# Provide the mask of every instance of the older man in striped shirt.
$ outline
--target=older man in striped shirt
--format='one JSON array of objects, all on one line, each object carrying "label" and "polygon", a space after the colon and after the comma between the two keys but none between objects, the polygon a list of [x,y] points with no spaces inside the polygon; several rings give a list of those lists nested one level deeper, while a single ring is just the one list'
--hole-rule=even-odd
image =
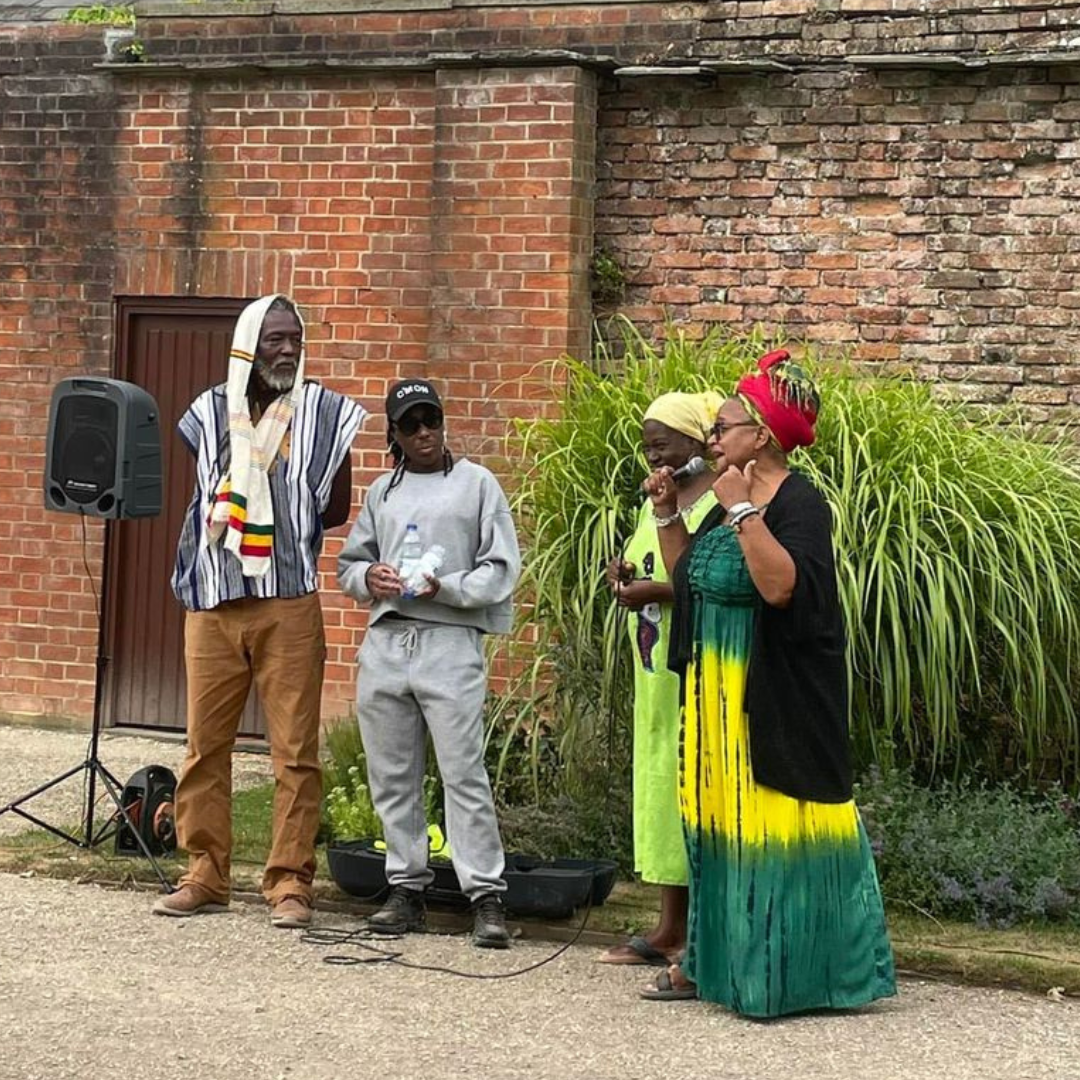
[{"label": "older man in striped shirt", "polygon": [[317,582],[317,562],[324,530],[347,522],[351,495],[350,445],[366,413],[360,405],[303,377],[305,329],[295,304],[276,294],[254,302],[241,313],[234,335],[227,382],[204,391],[181,418],[178,431],[196,460],[196,485],[179,540],[172,586],[186,610],[185,639],[188,703],[188,752],[175,798],[178,839],[190,858],[178,890],[156,901],[153,912],[177,918],[223,910],[229,902],[231,835],[231,755],[244,706],[253,680],[266,718],[275,779],[272,847],[261,884],[276,927],[309,925],[321,791],[318,743],[325,643]]}]

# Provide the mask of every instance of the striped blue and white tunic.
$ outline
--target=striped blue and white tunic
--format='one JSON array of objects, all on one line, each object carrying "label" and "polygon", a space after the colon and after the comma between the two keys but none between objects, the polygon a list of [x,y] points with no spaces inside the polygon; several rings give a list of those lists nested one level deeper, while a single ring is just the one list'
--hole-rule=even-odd
[{"label": "striped blue and white tunic", "polygon": [[178,432],[196,459],[196,485],[179,538],[172,588],[178,600],[190,611],[208,610],[229,601],[251,597],[289,599],[309,594],[317,588],[317,562],[324,534],[320,516],[327,508],[334,478],[366,414],[361,405],[314,382],[305,382],[302,395],[276,464],[269,475],[275,530],[270,569],[262,578],[244,577],[239,560],[219,542],[208,541],[206,520],[219,479],[230,463],[226,384],[210,388],[197,397],[179,421]]}]

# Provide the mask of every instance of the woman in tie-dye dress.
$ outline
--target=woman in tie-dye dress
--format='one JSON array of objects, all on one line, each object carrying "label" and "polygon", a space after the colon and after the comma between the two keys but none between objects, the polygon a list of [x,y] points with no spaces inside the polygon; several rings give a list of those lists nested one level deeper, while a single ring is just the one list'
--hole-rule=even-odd
[{"label": "woman in tie-dye dress", "polygon": [[[838,598],[827,504],[814,487],[786,464],[789,450],[811,444],[819,401],[814,387],[784,350],[765,356],[720,409],[710,445],[717,460],[716,508],[691,539],[677,520],[660,531],[664,561],[672,569],[676,601],[669,661],[683,675],[684,711],[680,765],[680,801],[690,867],[690,909],[687,951],[681,963],[665,971],[642,996],[659,1001],[698,997],[755,1017],[771,1017],[813,1009],[856,1007],[895,993],[894,967],[872,853],[852,798],[847,729],[847,681],[843,622]],[[659,521],[669,519],[672,486],[667,470],[658,470],[646,482]]]}]

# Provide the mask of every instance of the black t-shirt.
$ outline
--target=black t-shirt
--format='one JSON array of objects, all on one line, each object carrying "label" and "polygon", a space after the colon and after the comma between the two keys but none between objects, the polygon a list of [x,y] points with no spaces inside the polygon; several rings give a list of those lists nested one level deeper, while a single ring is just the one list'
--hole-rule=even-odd
[{"label": "black t-shirt", "polygon": [[[795,798],[828,803],[846,802],[853,796],[848,730],[848,689],[843,618],[838,596],[829,507],[819,492],[801,474],[793,472],[782,482],[766,512],[765,521],[774,538],[785,548],[795,564],[796,582],[790,606],[780,609],[759,601],[755,615],[745,702],[749,716],[751,765],[756,782]],[[672,578],[675,596],[669,666],[683,676],[693,653],[693,602],[687,577],[689,548],[677,565]],[[690,544],[721,523],[727,511],[720,506],[705,518]]]}]

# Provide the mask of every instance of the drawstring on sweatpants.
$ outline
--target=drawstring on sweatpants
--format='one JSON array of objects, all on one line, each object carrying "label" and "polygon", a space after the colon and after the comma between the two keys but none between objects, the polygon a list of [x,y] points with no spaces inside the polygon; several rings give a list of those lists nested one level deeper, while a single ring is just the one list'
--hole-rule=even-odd
[{"label": "drawstring on sweatpants", "polygon": [[418,630],[414,625],[400,633],[397,640],[400,647],[411,657],[415,651],[419,640]]}]

